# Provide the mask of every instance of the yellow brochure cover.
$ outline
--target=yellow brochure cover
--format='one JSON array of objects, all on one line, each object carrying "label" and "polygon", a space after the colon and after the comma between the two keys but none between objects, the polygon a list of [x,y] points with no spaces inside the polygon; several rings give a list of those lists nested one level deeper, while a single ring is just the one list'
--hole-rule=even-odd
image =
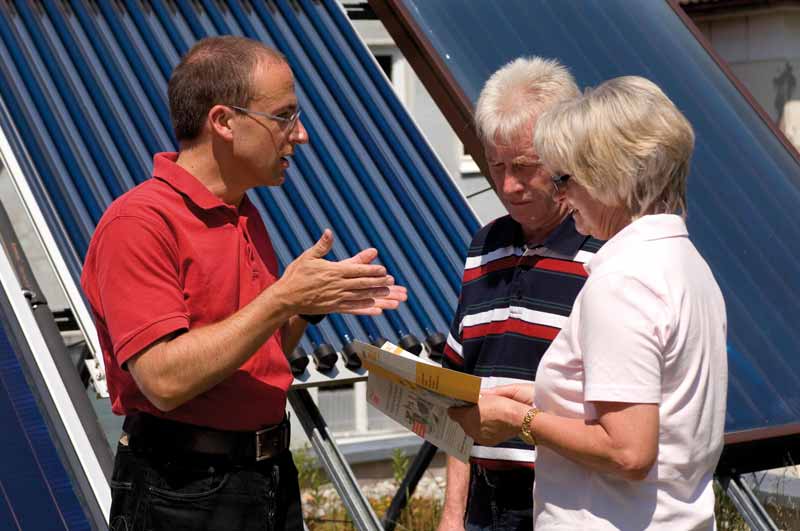
[{"label": "yellow brochure cover", "polygon": [[365,366],[370,370],[375,370],[383,375],[392,379],[400,379],[415,383],[419,386],[445,396],[461,400],[468,403],[477,403],[479,397],[481,382],[479,377],[444,368],[427,359],[416,356],[391,343],[387,342],[380,348],[355,340],[354,345]]}]

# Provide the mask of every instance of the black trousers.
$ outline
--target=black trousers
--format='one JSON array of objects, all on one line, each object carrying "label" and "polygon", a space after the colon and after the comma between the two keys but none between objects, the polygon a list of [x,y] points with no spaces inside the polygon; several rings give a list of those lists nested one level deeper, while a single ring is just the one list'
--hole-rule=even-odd
[{"label": "black trousers", "polygon": [[259,462],[237,463],[226,457],[169,450],[140,449],[119,443],[111,482],[112,494],[110,527],[112,531],[257,530],[264,531],[303,530],[303,523],[297,472],[289,450],[273,458]]},{"label": "black trousers", "polygon": [[473,464],[471,468],[470,483],[465,520],[465,530],[470,531],[529,531],[533,529],[533,504],[532,491],[535,474],[533,470],[522,468],[505,471],[491,471]]}]

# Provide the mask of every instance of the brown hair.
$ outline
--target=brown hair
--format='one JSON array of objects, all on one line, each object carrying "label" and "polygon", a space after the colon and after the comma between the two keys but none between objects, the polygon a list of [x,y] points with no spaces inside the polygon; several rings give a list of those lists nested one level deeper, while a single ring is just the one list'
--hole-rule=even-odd
[{"label": "brown hair", "polygon": [[286,64],[286,58],[279,52],[255,40],[237,36],[216,36],[198,41],[183,57],[171,75],[168,85],[168,97],[171,117],[175,134],[178,141],[194,140],[199,135],[210,108],[219,103],[244,107],[254,98],[252,82],[253,73],[261,60]]}]

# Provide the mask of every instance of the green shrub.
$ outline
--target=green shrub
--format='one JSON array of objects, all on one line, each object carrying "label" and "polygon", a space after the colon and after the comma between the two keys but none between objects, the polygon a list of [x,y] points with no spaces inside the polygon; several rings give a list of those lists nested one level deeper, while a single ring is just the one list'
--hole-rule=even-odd
[{"label": "green shrub", "polygon": [[[336,492],[323,479],[323,475],[314,458],[308,451],[295,452],[295,462],[297,466],[303,491],[304,517],[310,531],[334,531],[355,529]],[[443,501],[439,499],[431,499],[413,496],[401,515],[396,527],[397,531],[435,531],[441,515]],[[721,531],[750,531],[749,527],[743,519],[730,499],[715,482],[714,485],[717,528]],[[761,500],[779,529],[786,531],[800,531],[800,507],[789,504],[778,495]],[[407,471],[410,459],[398,449],[392,456],[392,468],[395,485],[399,486]],[[392,501],[391,495],[368,500],[379,519],[383,519]]]}]

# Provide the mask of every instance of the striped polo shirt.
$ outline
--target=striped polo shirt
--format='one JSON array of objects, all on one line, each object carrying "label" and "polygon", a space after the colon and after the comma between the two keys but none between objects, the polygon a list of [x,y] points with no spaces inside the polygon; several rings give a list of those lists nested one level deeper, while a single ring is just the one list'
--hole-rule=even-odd
[{"label": "striped polo shirt", "polygon": [[[445,348],[443,366],[483,377],[483,387],[533,381],[540,359],[560,330],[570,313],[573,303],[588,276],[583,266],[601,246],[603,242],[577,233],[572,217],[567,217],[542,245],[531,247],[525,245],[521,226],[509,216],[504,216],[483,227],[475,236],[469,249],[464,271],[460,298]],[[522,466],[532,468],[535,460],[535,449],[517,437],[496,447],[474,444],[471,456],[472,462],[490,469],[504,469]]]}]

